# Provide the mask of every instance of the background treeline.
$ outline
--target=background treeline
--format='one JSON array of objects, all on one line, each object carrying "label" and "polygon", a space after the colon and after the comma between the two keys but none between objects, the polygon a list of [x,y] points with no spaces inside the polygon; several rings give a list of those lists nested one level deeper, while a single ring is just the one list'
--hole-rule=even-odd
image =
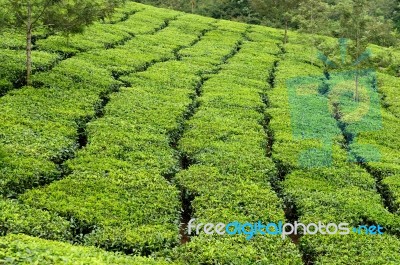
[{"label": "background treeline", "polygon": [[345,35],[342,21],[357,16],[358,20],[362,21],[369,42],[385,46],[393,46],[397,44],[397,32],[400,28],[400,0],[140,0],[139,2],[191,12],[216,18],[220,18],[270,26],[280,28],[298,29],[306,32],[326,35],[336,37],[341,37]]}]

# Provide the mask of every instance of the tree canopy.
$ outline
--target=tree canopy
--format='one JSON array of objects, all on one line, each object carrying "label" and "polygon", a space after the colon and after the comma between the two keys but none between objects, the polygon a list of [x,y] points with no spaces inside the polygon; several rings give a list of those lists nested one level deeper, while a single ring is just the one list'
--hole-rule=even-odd
[{"label": "tree canopy", "polygon": [[34,30],[40,29],[49,32],[61,32],[67,35],[73,33],[82,32],[84,27],[96,20],[107,16],[112,13],[115,7],[123,3],[125,0],[96,0],[92,1],[86,0],[0,0],[0,21],[1,25],[0,30],[10,27],[18,28],[25,31],[26,35],[26,83],[30,86],[31,66],[32,37]]}]

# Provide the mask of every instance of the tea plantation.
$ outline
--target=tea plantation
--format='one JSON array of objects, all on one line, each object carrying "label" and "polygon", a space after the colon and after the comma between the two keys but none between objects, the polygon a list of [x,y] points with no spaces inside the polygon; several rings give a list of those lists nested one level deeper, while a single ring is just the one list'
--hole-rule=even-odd
[{"label": "tea plantation", "polygon": [[[345,114],[351,106],[351,101],[327,107],[336,100],[334,93],[324,96],[323,84],[329,89],[349,81],[339,72],[326,72],[321,61],[310,62],[311,47],[303,43],[305,35],[289,31],[289,43],[283,46],[283,30],[208,18],[129,2],[106,21],[93,24],[82,33],[67,38],[61,35],[39,36],[34,44],[32,88],[24,86],[24,35],[6,31],[0,38],[0,264],[325,264],[400,264],[400,80],[384,65],[379,65],[375,74],[361,77],[366,86],[373,84],[377,92],[375,102],[379,107],[372,114],[370,104],[362,123],[354,123]],[[208,235],[204,233],[187,235],[187,222],[194,217],[197,223],[257,222],[348,223],[350,227],[378,224],[384,227],[384,235],[305,235],[295,238],[258,234],[248,241],[244,235]],[[384,48],[372,46],[376,62],[387,52]],[[360,106],[374,100],[361,92]],[[310,160],[306,150],[315,152],[321,160]],[[394,63],[400,65],[400,50]],[[375,122],[380,127],[368,130]]]}]

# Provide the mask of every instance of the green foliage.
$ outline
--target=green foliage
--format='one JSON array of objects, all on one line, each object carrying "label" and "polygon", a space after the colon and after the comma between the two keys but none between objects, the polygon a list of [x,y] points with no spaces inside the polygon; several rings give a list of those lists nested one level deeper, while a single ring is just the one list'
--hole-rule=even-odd
[{"label": "green foliage", "polygon": [[[55,182],[44,188],[32,190],[22,196],[25,203],[40,208],[50,209],[67,217],[72,217],[84,226],[90,227],[94,230],[83,239],[86,244],[99,246],[112,250],[120,250],[146,255],[154,251],[174,246],[178,243],[179,192],[164,179],[175,172],[178,167],[177,157],[170,145],[172,133],[181,130],[181,121],[189,105],[199,78],[196,74],[198,70],[189,63],[172,60],[168,62],[155,64],[142,73],[132,73],[127,77],[121,77],[133,86],[121,89],[120,93],[113,95],[110,102],[105,108],[103,117],[87,124],[88,146],[77,154],[75,159],[68,162],[68,166],[74,173],[63,180]],[[164,37],[172,33],[178,34],[172,22],[169,28],[152,35],[160,41],[154,43],[154,51],[147,42],[148,51],[155,53],[161,50],[169,53],[181,46],[190,45],[209,25],[205,23],[190,34],[182,34],[181,38],[170,39]],[[136,53],[134,58],[144,66],[152,62],[148,57],[151,53],[146,53],[143,45],[143,53]],[[96,62],[101,66],[108,67],[113,65],[112,58]],[[235,43],[233,40],[225,44],[225,53],[229,53]],[[130,51],[134,46],[130,42],[125,46],[121,46],[120,51]],[[151,38],[145,36],[137,38],[137,43],[141,43]],[[93,62],[92,58],[82,54],[77,57]],[[227,40],[211,39],[216,43],[223,43]],[[223,55],[216,54],[221,61]]]},{"label": "green foliage", "polygon": [[228,0],[222,1],[198,1],[196,7],[196,11],[200,14],[210,16],[214,18],[225,19],[238,20],[243,21],[248,23],[252,23],[256,24],[259,23],[259,18],[257,18],[253,10],[250,9],[249,2],[251,1],[245,0],[240,1]]},{"label": "green foliage", "polygon": [[[6,49],[0,49],[0,59],[2,62],[2,66],[0,70],[0,80],[3,80],[0,85],[0,94],[3,95],[7,92],[13,88],[13,84],[20,86],[24,83],[26,79],[25,74],[25,66],[24,66],[26,54],[23,51]],[[53,65],[59,60],[59,56],[57,54],[40,51],[33,51],[32,54],[34,57],[32,64],[33,68],[33,71],[44,71],[49,68]]]},{"label": "green foliage", "polygon": [[[242,1],[224,0],[219,0],[215,1],[207,0],[198,1],[194,0],[169,0],[165,1],[153,0],[143,0],[139,2],[200,14],[216,18],[222,18],[254,24],[259,24],[282,28],[285,28],[286,21],[291,29],[298,29],[305,32],[328,35],[334,37],[339,37],[345,28],[340,23],[344,16],[348,19],[367,19],[366,27],[364,32],[370,42],[381,45],[388,46],[397,45],[397,33],[394,28],[399,28],[399,9],[399,4],[394,0],[364,1],[361,6],[368,12],[359,13],[360,10],[353,9],[357,4],[357,0],[337,0],[333,1],[329,0],[276,1],[270,0],[246,0]],[[347,28],[350,28],[357,24],[348,23]],[[314,41],[314,36],[309,36],[312,38],[307,41]]]},{"label": "green foliage", "polygon": [[289,238],[283,240],[279,237],[267,236],[254,238],[249,242],[243,237],[236,236],[234,237],[221,236],[214,238],[203,236],[193,237],[191,242],[169,252],[164,255],[185,264],[195,265],[196,264],[232,264],[236,265],[247,264],[290,264],[297,265],[302,264],[301,257],[295,245],[291,243]]},{"label": "green foliage", "polygon": [[105,23],[109,24],[113,24],[121,22],[128,20],[130,16],[135,14],[137,12],[145,10],[147,6],[139,4],[135,2],[131,1],[124,1],[124,4],[114,8],[114,12],[105,17],[104,18],[102,22]]},{"label": "green foliage", "polygon": [[52,241],[48,241],[22,235],[8,235],[10,236],[0,238],[0,262],[3,264],[55,264],[108,264],[146,264],[153,265],[172,264],[167,261],[141,257],[129,257],[114,253],[106,252],[93,247],[88,247],[74,246],[69,244]]},{"label": "green foliage", "polygon": [[[134,35],[145,34],[151,33],[161,26],[165,25],[165,20],[173,18],[177,13],[172,11],[166,12],[161,12],[157,10],[148,10],[140,11],[131,16],[126,20],[113,24],[96,23],[87,29],[83,34],[79,34],[68,37],[60,35],[55,35],[43,40],[39,40],[37,44],[40,49],[52,51],[57,51],[65,53],[75,53],[88,51],[98,49],[111,48],[128,40]],[[136,8],[140,10],[141,6]]]},{"label": "green foliage", "polygon": [[59,31],[68,36],[70,34],[75,33],[79,33],[83,32],[85,26],[89,25],[99,17],[99,12],[108,12],[108,5],[109,1],[104,1],[105,5],[103,9],[95,10],[100,7],[98,7],[96,1],[54,1],[56,5],[50,3],[46,3],[42,8],[43,12],[43,23],[47,28],[48,26],[51,31],[55,32]]},{"label": "green foliage", "polygon": [[67,241],[72,239],[72,236],[70,232],[70,223],[62,218],[52,213],[40,210],[9,200],[5,200],[1,199],[0,204],[1,209],[0,216],[0,235],[3,236],[11,233],[16,234],[21,233],[53,240]]},{"label": "green foliage", "polygon": [[[400,174],[399,159],[400,155],[398,151],[400,147],[398,140],[399,121],[397,115],[396,106],[391,106],[386,102],[394,102],[393,88],[391,85],[392,78],[382,74],[376,76],[367,71],[366,73],[360,76],[360,98],[358,102],[354,102],[351,98],[351,90],[350,97],[346,96],[346,89],[347,91],[349,86],[343,75],[337,74],[331,75],[331,79],[335,84],[335,92],[331,93],[331,97],[337,97],[336,93],[340,94],[340,104],[338,104],[338,109],[340,113],[340,121],[344,126],[344,133],[348,136],[349,140],[350,160],[356,161],[367,164],[369,169],[378,181],[383,181],[383,185],[378,182],[377,185],[386,201],[388,206],[394,211],[398,208],[397,198],[396,174]],[[384,100],[385,106],[392,114],[381,108],[380,101],[380,96],[376,90],[379,90],[384,96]],[[389,177],[388,182],[384,179]],[[399,229],[396,224],[395,229]],[[378,87],[382,84],[382,88]]]},{"label": "green foliage", "polygon": [[315,264],[365,264],[369,265],[378,264],[397,264],[400,258],[400,256],[397,250],[399,247],[399,241],[396,237],[388,235],[379,236],[369,235],[361,235],[354,234],[350,235],[328,235],[330,236],[316,235],[306,236],[302,238],[300,246],[312,260],[315,260]]},{"label": "green foliage", "polygon": [[288,0],[281,1],[265,0],[249,0],[251,6],[264,20],[268,21],[267,23],[274,26],[283,27],[288,23],[292,22],[291,16],[296,8],[298,7],[300,1]]},{"label": "green foliage", "polygon": [[[184,187],[187,193],[186,196],[195,198],[191,205],[195,211],[195,217],[198,221],[211,222],[223,222],[227,223],[236,220],[244,222],[255,220],[272,221],[277,222],[284,218],[280,209],[282,205],[268,184],[262,184],[263,174],[258,174],[254,173],[250,176],[243,176],[239,175],[241,172],[236,175],[225,173],[220,173],[221,169],[217,166],[199,165],[193,165],[187,170],[177,175],[176,181],[179,185]],[[245,173],[245,168],[241,170]]]},{"label": "green foliage", "polygon": [[[125,1],[121,0],[93,1],[80,1],[46,0],[28,1],[19,0],[15,1],[1,1],[2,7],[0,17],[1,25],[5,25],[11,27],[15,27],[20,30],[24,30],[26,37],[26,44],[24,47],[26,51],[26,66],[25,70],[26,74],[25,84],[31,87],[32,63],[32,34],[39,28],[44,29],[50,32],[61,32],[67,36],[72,33],[82,32],[84,27],[92,23],[100,17],[106,16],[112,13],[115,7]],[[3,26],[0,30],[3,31]]]},{"label": "green foliage", "polygon": [[272,54],[278,55],[282,52],[278,45],[279,44],[281,44],[282,40],[282,36],[283,32],[281,30],[272,28],[268,28],[263,26],[252,26],[247,35],[248,38],[252,41],[259,43],[263,46],[268,47],[265,52]]},{"label": "green foliage", "polygon": [[[200,34],[201,29],[193,29],[191,33],[184,33],[171,22],[171,25],[167,28],[152,35],[141,35],[136,37],[115,49],[111,50],[98,50],[85,54],[81,57],[88,61],[96,61],[98,65],[107,69],[118,75],[125,75],[139,70],[151,62],[162,61],[169,60],[175,58],[174,51],[184,47],[191,46],[189,45],[199,37],[194,33]],[[203,24],[204,27],[208,28],[208,24]],[[127,49],[131,51],[127,56]]]},{"label": "green foliage", "polygon": [[[184,152],[193,163],[189,168],[180,172],[175,178],[175,182],[186,191],[185,197],[194,198],[191,205],[196,222],[229,222],[233,220],[246,221],[252,220],[277,221],[283,218],[280,201],[272,190],[270,181],[276,181],[274,177],[276,173],[273,163],[266,155],[266,136],[263,126],[265,117],[263,111],[264,107],[260,95],[267,86],[268,69],[272,66],[276,58],[268,54],[271,44],[264,47],[260,53],[260,44],[243,41],[240,51],[227,60],[201,87],[202,94],[199,100],[199,108],[187,125],[187,129],[179,143],[179,149]],[[257,237],[250,242],[246,242],[243,236],[231,237],[199,235],[191,240],[193,241],[164,254],[187,264],[210,264],[217,263],[248,264],[268,262],[282,264],[286,262],[275,260],[269,253],[279,253],[280,257],[288,257],[293,264],[301,263],[298,252],[288,242],[275,237]]]},{"label": "green foliage", "polygon": [[221,1],[205,0],[200,1],[196,0],[189,0],[185,1],[181,0],[166,0],[162,1],[158,0],[142,0],[138,2],[152,5],[170,8],[187,12],[196,13],[202,15],[220,19],[227,19],[236,20],[249,23],[259,24],[260,20],[258,16],[255,11],[251,9],[250,5],[248,0],[237,1],[231,0],[219,0]]},{"label": "green foliage", "polygon": [[[397,185],[399,182],[398,175],[400,172],[400,151],[399,153],[400,147],[398,139],[399,123],[399,118],[384,110],[381,110],[381,118],[382,126],[381,130],[369,132],[368,131],[358,134],[354,143],[350,145],[353,153],[358,159],[367,163],[370,170],[374,175],[384,183],[381,188],[388,202],[394,210],[398,209],[398,189]],[[352,133],[359,128],[352,126],[347,130]],[[378,154],[380,159],[376,159]],[[367,149],[364,147],[370,147]]]},{"label": "green foliage", "polygon": [[329,34],[330,26],[329,16],[330,6],[327,2],[318,0],[304,0],[299,2],[299,6],[295,15],[294,19],[298,24],[298,26],[301,31],[306,32],[313,34],[319,33],[321,35],[326,33]]},{"label": "green foliage", "polygon": [[399,174],[395,175],[393,175],[386,178],[382,181],[383,185],[387,185],[386,186],[388,190],[391,202],[393,209],[396,213],[399,213],[400,209],[400,185]]},{"label": "green foliage", "polygon": [[[158,174],[170,174],[169,170],[175,166],[174,155],[170,150],[168,135],[161,139],[155,133],[153,141],[159,141],[159,145],[150,145],[147,154],[156,154],[162,146],[170,159],[163,158],[163,152],[151,162],[148,155],[145,159],[137,160],[145,154],[140,152],[124,153],[128,150],[135,150],[150,140],[145,130],[140,136],[130,133],[131,126],[121,126],[118,132],[115,127],[113,136],[100,132],[113,132],[108,129],[98,130],[102,125],[102,120],[88,126],[89,142],[92,143],[85,153],[79,154],[75,163],[71,163],[70,168],[76,171],[73,175],[46,188],[46,192],[32,191],[25,201],[31,205],[56,211],[67,217],[73,217],[86,226],[100,225],[106,227],[87,240],[87,244],[93,244],[112,249],[134,249],[139,253],[145,253],[177,243],[176,225],[170,225],[176,222],[179,208],[177,191],[169,187],[161,175],[155,178],[159,185],[142,186],[143,182],[149,185],[155,180],[152,175],[132,171],[132,166],[136,168],[155,168],[149,172],[158,171]],[[75,58],[64,61],[50,72],[36,75],[33,81],[49,88],[34,92],[26,88],[25,93],[29,96],[41,93],[37,97],[44,102],[33,109],[28,105],[31,115],[39,116],[42,112],[47,114],[41,120],[30,118],[31,122],[37,120],[37,130],[48,124],[53,126],[41,132],[41,138],[33,137],[28,138],[29,145],[20,144],[21,149],[40,144],[26,156],[40,156],[38,160],[55,168],[50,161],[59,155],[61,150],[69,146],[69,158],[74,153],[77,134],[75,121],[95,114],[93,107],[101,94],[118,85],[111,77],[111,73],[97,67],[87,61]],[[102,152],[109,162],[109,154],[114,154],[116,158],[128,161],[136,161],[136,165],[127,164],[123,171],[108,163],[105,172],[100,171],[103,161],[96,149],[103,148],[103,141],[120,138],[121,129],[136,139],[133,146],[125,147],[116,142],[114,148],[110,143],[107,149],[114,153]],[[131,94],[130,98],[121,97],[120,102],[116,99],[115,111],[120,111],[121,104],[131,106],[134,99],[138,104],[142,104],[135,91],[126,90],[125,94]],[[180,105],[180,111],[166,108],[161,112],[175,115],[165,121],[165,133],[169,131],[171,122],[185,109],[185,105]],[[161,235],[154,234],[139,241],[141,230],[154,231],[153,225],[160,223],[164,225],[159,227],[165,230]],[[18,193],[24,188],[33,186],[32,177],[25,176],[33,170],[26,170],[20,177],[26,184],[16,186]],[[100,189],[93,195],[92,199],[88,198],[84,190],[95,185]],[[8,181],[4,192],[8,192],[15,183],[16,178],[3,178]],[[144,225],[146,219],[154,222],[137,231],[130,222],[139,225]],[[39,184],[42,183],[43,174],[48,174],[50,169],[40,166],[44,172],[39,174]],[[139,206],[148,203],[147,214],[143,216]],[[105,181],[104,174],[115,177],[116,182]],[[165,212],[157,206],[156,201],[164,202]],[[11,163],[22,162],[18,159],[12,160],[13,153],[10,157]],[[15,95],[10,103],[19,104]],[[153,117],[161,116],[156,107]],[[123,231],[117,232],[116,228],[124,224]],[[166,48],[171,50],[177,46],[167,46],[168,39],[166,39]],[[98,140],[98,146],[94,145],[91,136]],[[25,110],[19,106],[17,116]],[[5,134],[5,139],[10,140],[13,135]],[[125,181],[121,183],[119,178],[126,175]],[[133,199],[129,197],[133,192],[138,196]],[[50,119],[58,120],[57,124],[50,123]],[[192,80],[188,80],[191,87],[196,83]],[[149,126],[156,128],[161,125],[157,123]],[[4,174],[8,175],[11,169],[9,166]],[[165,95],[160,94],[160,100],[165,100]],[[186,91],[181,91],[183,97],[188,95]],[[134,210],[136,214],[127,215],[127,213]],[[104,206],[114,200],[109,208]],[[29,97],[20,98],[30,102]],[[52,179],[46,179],[44,183],[49,183]],[[135,121],[139,115],[130,118]],[[48,143],[53,143],[54,150],[49,149],[52,145]],[[183,43],[187,45],[187,40],[182,39]],[[147,94],[148,100],[151,99],[151,94]],[[14,128],[16,127],[8,127],[10,132]],[[174,206],[170,205],[172,201],[176,202]],[[121,236],[126,239],[117,240]],[[171,68],[172,74],[176,68]],[[105,210],[99,212],[99,207]],[[200,31],[209,26],[205,25]],[[122,123],[124,119],[117,119]],[[54,174],[61,174],[55,170]],[[109,244],[111,238],[114,243]],[[160,219],[153,218],[158,215]],[[92,172],[87,176],[87,171]],[[78,203],[78,208],[73,202]],[[74,198],[71,202],[68,198]],[[141,113],[131,113],[137,115]]]},{"label": "green foliage", "polygon": [[24,36],[23,32],[19,32],[11,30],[3,30],[0,34],[1,37],[0,42],[0,48],[5,49],[24,49],[24,48],[26,44],[26,39],[25,41],[26,36]]},{"label": "green foliage", "polygon": [[[308,84],[301,79],[309,80],[313,77],[298,78],[305,75],[323,76],[318,68],[302,63],[306,57],[300,53],[302,45],[295,46],[288,44],[283,59],[279,63],[275,81],[276,87],[268,93],[271,104],[267,111],[271,116],[270,126],[274,134],[274,142],[272,156],[280,167],[281,171],[287,174],[282,183],[283,195],[287,204],[292,206],[299,221],[303,223],[318,222],[347,222],[354,226],[366,223],[374,223],[384,226],[386,233],[397,234],[399,230],[398,221],[398,216],[385,208],[382,202],[382,195],[394,205],[398,205],[396,171],[398,167],[397,140],[394,131],[398,130],[394,117],[382,112],[384,131],[362,132],[357,137],[357,144],[368,144],[376,146],[382,154],[380,162],[369,162],[368,167],[374,176],[367,172],[358,165],[349,163],[348,157],[342,146],[344,140],[340,134],[335,137],[333,132],[330,149],[332,156],[332,164],[328,167],[301,169],[298,163],[299,155],[299,150],[316,148],[321,147],[314,141],[293,139],[292,125],[303,121],[308,125],[313,124],[309,119],[318,116],[315,112],[303,112],[317,105],[311,101],[302,107],[297,106],[298,115],[304,114],[304,118],[290,119],[290,109],[294,104],[289,105],[289,96],[285,82],[294,77],[294,81],[299,80],[301,84]],[[388,253],[385,257],[387,262],[397,263],[399,257],[392,251],[392,246],[398,244],[398,240],[391,236],[378,237],[366,236],[317,236],[302,236],[300,247],[305,254],[307,259],[314,260],[316,264],[348,264],[363,263],[370,264],[386,263],[379,253]],[[354,126],[345,127],[346,131],[357,134],[363,126],[375,125],[373,120],[377,115],[368,115],[361,127]],[[318,96],[318,85],[315,87],[306,85],[299,95],[305,95],[311,99]],[[335,129],[333,112],[331,117],[327,116],[325,121],[318,121],[309,127],[314,128],[331,124]],[[350,110],[354,102],[350,99],[343,107],[343,114]],[[383,180],[384,185],[378,184],[376,179],[388,175],[394,176]],[[373,245],[378,250],[375,255],[370,257],[369,247]],[[365,95],[361,92],[360,101],[362,107],[365,102]],[[342,75],[338,73],[330,78],[337,78]],[[392,90],[388,87],[383,87],[382,91]],[[392,100],[393,94],[389,93],[388,100]],[[363,85],[373,85],[370,80]],[[350,145],[350,149],[356,150],[355,146]],[[389,79],[382,79],[383,84]],[[375,97],[370,100],[380,100]],[[375,108],[375,113],[381,110]],[[324,128],[324,135],[328,129]]]},{"label": "green foliage", "polygon": [[[297,38],[293,41],[292,37],[289,44],[290,44],[299,40],[303,44],[302,47],[303,49],[307,47],[310,51],[308,61],[314,64],[316,57],[316,51],[318,47],[323,40],[318,34],[330,35],[331,30],[334,26],[334,22],[331,20],[329,18],[331,10],[330,5],[324,1],[316,0],[304,0],[300,1],[299,5],[293,16],[293,20],[298,24],[299,32],[306,33],[310,34],[301,34],[301,38],[298,34],[294,34]],[[296,51],[296,54],[302,54],[306,51],[300,51],[300,49]],[[285,48],[289,51],[289,47]]]},{"label": "green foliage", "polygon": [[55,1],[41,0],[39,1],[29,2],[21,1],[3,1],[2,15],[3,21],[6,24],[21,27],[28,25],[30,27],[45,27],[53,31],[61,31],[68,34],[71,33],[81,32],[84,26],[92,23],[92,22],[100,17],[105,17],[110,15],[118,5],[124,2],[120,0],[94,1]]},{"label": "green foliage", "polygon": [[400,85],[400,80],[397,78],[386,74],[382,74],[378,73],[377,79],[377,86],[379,90],[382,94],[383,100],[383,106],[387,109],[394,115],[398,118],[400,118],[400,103],[398,99],[398,88]]},{"label": "green foliage", "polygon": [[[323,97],[323,64],[309,58],[314,52],[310,44],[302,40],[312,36],[289,31],[289,43],[282,48],[283,30],[223,21],[130,3],[127,8],[91,26],[82,34],[70,36],[56,35],[38,41],[34,55],[34,69],[43,71],[34,74],[33,84],[41,89],[26,87],[10,92],[0,99],[0,145],[5,154],[0,160],[0,192],[3,197],[18,198],[18,203],[8,199],[0,200],[0,232],[8,236],[0,238],[0,263],[21,264],[39,263],[44,264],[70,263],[97,264],[165,264],[163,260],[121,256],[93,248],[81,247],[12,234],[20,233],[60,241],[69,241],[137,255],[160,256],[185,264],[253,264],[257,263],[302,264],[299,249],[287,239],[276,237],[256,237],[248,242],[243,236],[227,237],[197,236],[185,245],[179,246],[179,224],[182,196],[191,200],[192,217],[204,222],[257,221],[278,221],[284,219],[283,202],[275,192],[280,192],[289,209],[296,209],[299,221],[349,222],[353,225],[375,222],[385,226],[390,234],[399,234],[399,168],[397,78],[379,73],[376,80],[368,80],[368,85],[378,85],[386,110],[381,111],[384,130],[359,133],[361,128],[348,126],[345,131],[358,134],[356,143],[375,146],[381,153],[381,160],[367,163],[370,174],[359,165],[350,163],[342,146],[345,141],[328,106],[329,99]],[[301,250],[321,264],[375,262],[396,262],[400,259],[393,251],[399,240],[388,235],[378,239],[347,236],[341,238],[305,237],[301,241]],[[0,88],[6,93],[23,73],[24,53],[10,50],[21,46],[20,34],[6,35],[1,45],[0,55],[4,62],[0,74]],[[332,166],[303,170],[304,161],[299,160],[303,151],[319,149],[331,154]],[[386,73],[394,74],[398,59],[385,57],[378,54],[371,60]],[[370,250],[368,244],[374,244],[380,253],[388,253],[386,261],[379,257],[373,259],[361,250]],[[318,36],[314,46],[326,45],[333,48],[337,40]],[[361,158],[371,155],[355,144],[349,148]],[[346,101],[342,111],[351,110],[354,102]],[[366,95],[360,92],[360,104],[365,108]],[[382,197],[389,203],[392,213],[385,209]],[[57,54],[49,51],[65,53],[62,62]],[[389,50],[372,47],[384,54]],[[242,9],[244,2],[236,4]]]},{"label": "green foliage", "polygon": [[[336,127],[336,122],[327,109],[327,101],[319,94],[318,89],[322,82],[317,80],[323,77],[320,69],[315,66],[301,62],[301,55],[298,61],[294,60],[288,52],[285,60],[279,62],[278,70],[275,76],[275,89],[266,92],[270,101],[270,107],[267,112],[271,115],[270,127],[274,134],[275,141],[272,154],[272,157],[278,161],[287,170],[296,168],[300,168],[304,165],[314,161],[301,160],[302,153],[308,150],[316,149],[332,153],[331,144],[341,139],[337,137],[341,131]],[[305,155],[306,160],[310,155]],[[312,77],[304,77],[308,75]]]},{"label": "green foliage", "polygon": [[[117,169],[118,164],[106,167],[106,171],[100,172],[101,167],[96,167],[98,172],[89,171],[85,172],[76,170],[74,174],[45,188],[33,190],[23,195],[23,202],[34,207],[50,209],[66,217],[71,217],[77,220],[78,228],[88,227],[90,232],[84,239],[85,244],[100,246],[109,250],[124,251],[145,255],[157,250],[174,246],[178,240],[176,220],[179,214],[179,207],[178,192],[159,175],[135,171],[130,167],[129,163],[125,163],[125,168]],[[101,162],[96,160],[94,156],[87,155],[86,159],[90,159],[92,167]]]},{"label": "green foliage", "polygon": [[358,57],[365,49],[367,42],[372,42],[380,45],[391,46],[397,43],[391,32],[392,28],[391,22],[384,19],[386,18],[379,16],[374,16],[373,14],[376,10],[373,2],[362,0],[354,0],[352,1],[339,1],[338,3],[336,12],[339,13],[339,22],[340,26],[337,30],[337,33],[340,37],[349,38],[355,41],[356,51],[355,57]]},{"label": "green foliage", "polygon": [[99,100],[100,94],[114,88],[119,84],[104,70],[97,68],[91,64],[75,59],[70,59],[63,62],[46,74],[40,73],[34,77],[34,82],[43,83],[44,89],[35,89],[28,87],[10,93],[2,99],[0,115],[1,125],[1,142],[7,155],[7,166],[0,169],[1,178],[0,185],[1,194],[7,196],[13,196],[27,188],[50,182],[60,177],[61,172],[57,168],[56,164],[72,156],[77,147],[77,122],[83,118],[94,116],[95,112],[94,106]]},{"label": "green foliage", "polygon": [[393,20],[395,24],[395,27],[398,29],[400,29],[400,3],[397,1],[395,1],[395,3],[394,8],[390,11],[394,12],[392,13],[393,15]]},{"label": "green foliage", "polygon": [[[382,206],[380,196],[376,191],[374,187],[374,179],[369,175],[358,170],[358,175],[354,169],[350,174],[350,171],[341,169],[331,169],[329,170],[314,170],[310,172],[300,171],[295,171],[286,177],[284,182],[285,198],[296,205],[296,212],[299,216],[302,223],[318,222],[319,221],[326,224],[330,222],[340,223],[341,222],[348,222],[352,227],[367,222],[383,225],[387,230],[398,231],[397,224],[398,218],[391,214]],[[353,199],[348,201],[349,196]],[[297,184],[302,182],[302,186]],[[361,176],[362,179],[356,179]],[[345,180],[341,179],[349,178]]]}]

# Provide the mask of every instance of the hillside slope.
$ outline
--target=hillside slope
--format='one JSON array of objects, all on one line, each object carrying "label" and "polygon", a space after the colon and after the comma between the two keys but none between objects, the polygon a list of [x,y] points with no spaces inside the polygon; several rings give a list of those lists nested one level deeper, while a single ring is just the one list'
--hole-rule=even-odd
[{"label": "hillside slope", "polygon": [[[321,92],[321,87],[351,82],[339,73],[325,73],[320,62],[310,62],[311,48],[304,44],[305,35],[290,32],[288,45],[282,45],[283,32],[275,29],[207,18],[130,2],[109,21],[94,24],[81,35],[72,36],[69,40],[61,36],[51,36],[35,41],[33,87],[22,87],[23,61],[22,38],[11,33],[0,40],[0,58],[5,62],[0,70],[0,149],[3,154],[0,159],[0,234],[0,263],[29,264],[34,261],[42,264],[398,264],[400,260],[400,218],[400,130],[399,79],[386,73],[385,69],[361,77],[365,87],[372,87],[379,92],[378,107],[368,109],[362,123],[352,123],[345,117],[347,105],[339,105],[329,113],[328,104],[334,99]],[[385,228],[384,235],[307,235],[298,237],[254,236],[250,241],[243,235],[185,235],[188,221],[193,218],[199,223],[259,222],[349,223],[350,227],[378,224]],[[373,146],[379,153],[379,158],[364,145]],[[115,251],[142,257],[129,257],[110,252]],[[381,125],[378,129],[370,126],[378,119]],[[376,46],[377,56],[387,51]],[[366,104],[366,97],[362,97],[360,104]],[[322,158],[323,164],[311,158]]]}]

